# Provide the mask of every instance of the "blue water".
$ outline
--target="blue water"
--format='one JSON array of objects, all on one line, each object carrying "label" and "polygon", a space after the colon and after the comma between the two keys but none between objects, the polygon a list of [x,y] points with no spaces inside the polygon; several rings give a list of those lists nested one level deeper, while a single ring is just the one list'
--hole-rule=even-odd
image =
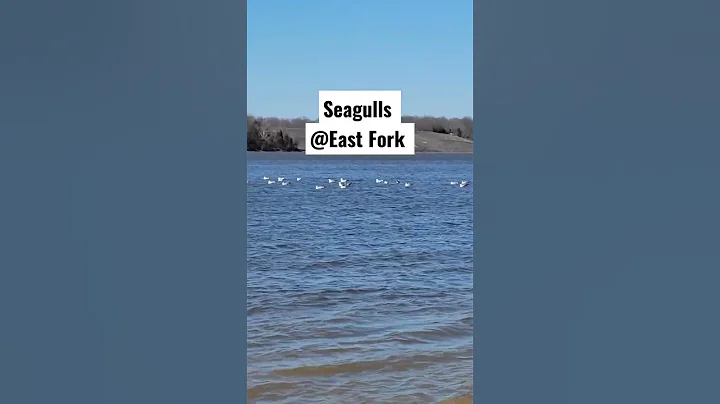
[{"label": "blue water", "polygon": [[[248,392],[251,402],[321,403],[434,403],[447,398],[469,395],[472,390],[472,341],[473,185],[461,189],[450,181],[472,180],[472,155],[427,154],[409,158],[312,158],[299,153],[248,153]],[[285,177],[289,185],[269,184],[262,177]],[[350,179],[351,185],[344,190],[327,179]],[[388,180],[388,184],[377,184],[376,179]]]}]

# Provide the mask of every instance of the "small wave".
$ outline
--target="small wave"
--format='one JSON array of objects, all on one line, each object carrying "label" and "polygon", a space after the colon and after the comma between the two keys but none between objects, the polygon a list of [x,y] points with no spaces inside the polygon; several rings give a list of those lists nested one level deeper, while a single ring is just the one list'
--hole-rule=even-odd
[{"label": "small wave", "polygon": [[293,297],[304,298],[310,296],[336,295],[355,294],[364,294],[382,292],[387,288],[379,287],[377,288],[349,288],[327,289],[311,292],[304,292],[296,293]]},{"label": "small wave", "polygon": [[346,288],[330,289],[308,292],[298,292],[296,291],[284,293],[286,302],[291,302],[292,307],[287,307],[287,309],[294,307],[327,307],[357,299],[363,298],[364,295],[385,292],[387,288]]},{"label": "small wave", "polygon": [[410,298],[423,298],[427,299],[436,298],[444,298],[452,295],[450,291],[438,290],[430,288],[408,288],[404,290],[391,290],[381,294],[380,297],[384,300],[388,300],[392,301],[397,300],[402,300]]},{"label": "small wave", "polygon": [[273,382],[271,383],[266,383],[254,386],[247,389],[247,395],[248,401],[256,400],[262,396],[266,396],[271,394],[276,395],[286,395],[294,392],[299,388],[295,383],[279,382]]},{"label": "small wave", "polygon": [[393,356],[380,360],[373,360],[349,362],[336,364],[316,365],[274,370],[273,374],[280,376],[299,377],[328,377],[340,375],[355,374],[366,372],[399,372],[411,370],[424,369],[434,365],[456,360],[457,356],[454,352],[445,352],[433,355]]},{"label": "small wave", "polygon": [[251,307],[247,309],[247,316],[255,315],[266,311],[268,310],[266,307],[258,306],[254,307]]},{"label": "small wave", "polygon": [[410,342],[415,343],[425,343],[433,341],[437,341],[470,336],[473,334],[473,329],[471,325],[463,324],[461,325],[447,325],[423,330],[402,332],[394,334],[391,338],[397,341],[406,343]]},{"label": "small wave", "polygon": [[304,270],[320,270],[335,269],[349,266],[355,264],[355,262],[348,258],[340,258],[342,259],[337,259],[322,261],[317,261],[305,266]]}]

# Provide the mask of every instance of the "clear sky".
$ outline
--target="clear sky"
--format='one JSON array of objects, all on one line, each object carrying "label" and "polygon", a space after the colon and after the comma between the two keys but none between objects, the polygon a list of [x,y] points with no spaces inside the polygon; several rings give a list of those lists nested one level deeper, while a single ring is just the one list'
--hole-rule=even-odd
[{"label": "clear sky", "polygon": [[248,0],[247,52],[248,56],[248,113],[255,115],[289,118],[304,116],[317,119],[318,90],[403,90],[403,115],[428,115],[453,117],[472,116],[473,88],[473,32],[472,0],[376,0],[354,1],[321,0],[303,1],[274,0]]}]

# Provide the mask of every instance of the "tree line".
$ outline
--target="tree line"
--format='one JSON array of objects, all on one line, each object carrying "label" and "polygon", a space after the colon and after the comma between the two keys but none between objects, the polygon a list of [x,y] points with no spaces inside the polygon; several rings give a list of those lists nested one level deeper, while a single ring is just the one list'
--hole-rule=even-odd
[{"label": "tree line", "polygon": [[416,131],[424,131],[437,133],[452,134],[459,137],[472,140],[473,138],[473,117],[454,118],[423,116],[402,116],[401,121],[409,123],[415,123],[415,127]]},{"label": "tree line", "polygon": [[248,116],[247,123],[247,151],[301,151],[298,147],[297,143],[278,126],[270,127],[264,118],[256,118],[252,116]]},{"label": "tree line", "polygon": [[[291,119],[286,119],[271,117],[256,117],[248,114],[247,130],[248,151],[300,151],[297,144],[283,129],[304,129],[305,123],[318,121],[303,117]],[[402,116],[401,121],[405,123],[415,123],[415,131],[424,131],[437,133],[450,134],[467,139],[473,140],[473,117],[454,118],[423,116]]]}]

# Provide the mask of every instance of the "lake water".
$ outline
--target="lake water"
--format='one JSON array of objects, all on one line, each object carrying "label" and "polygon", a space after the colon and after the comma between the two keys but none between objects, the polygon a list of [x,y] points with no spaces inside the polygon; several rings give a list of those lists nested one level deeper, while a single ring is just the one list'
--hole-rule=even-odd
[{"label": "lake water", "polygon": [[[421,154],[411,158],[317,158],[298,153],[248,153],[248,281],[248,394],[250,403],[431,403],[472,394],[473,321],[473,186],[450,185],[451,181],[472,180],[472,155]],[[289,185],[269,184],[262,177],[286,177]],[[327,179],[350,179],[351,185],[344,189]],[[388,180],[389,184],[376,183],[376,179]]]}]

